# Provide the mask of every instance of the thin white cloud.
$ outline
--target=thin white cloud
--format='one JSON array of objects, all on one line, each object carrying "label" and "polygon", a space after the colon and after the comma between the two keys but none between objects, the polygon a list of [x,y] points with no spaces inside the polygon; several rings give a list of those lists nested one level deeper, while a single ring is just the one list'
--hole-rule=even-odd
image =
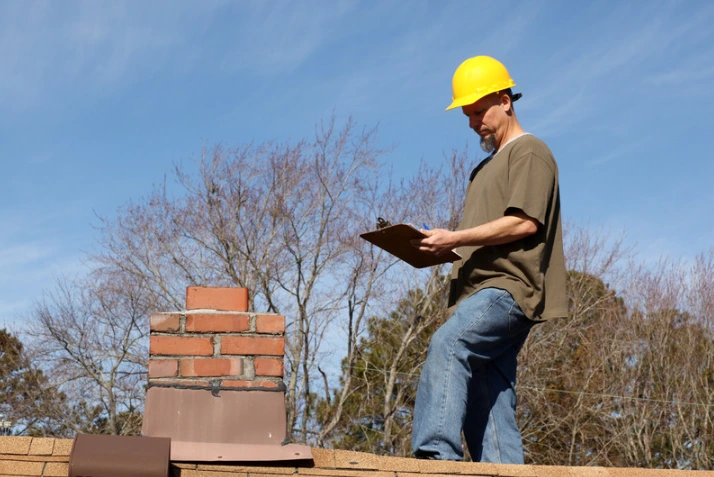
[{"label": "thin white cloud", "polygon": [[[449,102],[451,75],[460,62],[470,56],[486,54],[498,57],[507,62],[509,55],[515,55],[516,45],[532,33],[537,18],[544,10],[543,2],[533,2],[511,9],[503,5],[479,5],[461,2],[446,2],[437,7],[432,2],[380,2],[380,9],[372,17],[383,19],[372,26],[379,35],[389,31],[389,43],[370,50],[370,56],[353,57],[348,55],[344,62],[335,65],[335,76],[326,84],[319,85],[321,89],[330,91],[331,107],[337,104],[342,109],[355,113],[379,111],[383,114],[396,111],[402,114],[442,112]],[[381,41],[379,36],[372,41]]]},{"label": "thin white cloud", "polygon": [[[577,35],[570,44],[565,43],[548,58],[543,59],[542,69],[549,74],[540,76],[532,75],[532,89],[540,92],[523,103],[522,109],[528,112],[537,111],[539,122],[546,126],[549,134],[559,134],[577,129],[579,124],[611,108],[624,105],[625,98],[633,98],[643,93],[643,88],[647,88],[646,94],[654,100],[669,96],[678,81],[682,89],[708,86],[712,78],[711,62],[714,52],[711,40],[714,36],[709,25],[714,21],[714,6],[710,4],[697,5],[668,2],[659,2],[644,9],[631,4],[619,4],[597,23],[597,41],[590,35]],[[551,107],[570,100],[572,107],[564,118],[562,107]],[[571,96],[579,95],[580,101],[572,103]],[[613,120],[612,115],[607,114],[607,121]],[[629,113],[623,107],[621,113]]]},{"label": "thin white cloud", "polygon": [[0,85],[0,108],[19,112],[37,107],[71,90],[83,90],[85,94],[109,94],[118,87],[125,87],[166,68],[179,68],[194,57],[190,38],[193,33],[199,35],[216,10],[222,8],[223,2],[190,3],[176,4],[172,2],[99,2],[85,1],[65,2],[29,1],[0,3],[0,69],[4,78]]},{"label": "thin white cloud", "polygon": [[712,94],[714,92],[711,86],[714,81],[714,66],[710,62],[710,58],[703,58],[699,56],[693,61],[689,61],[675,69],[665,71],[648,76],[644,81],[645,85],[650,86],[656,89],[669,89],[673,94],[690,95],[694,93],[703,94]]},{"label": "thin white cloud", "polygon": [[289,74],[340,37],[343,28],[358,3],[351,1],[333,2],[326,9],[323,2],[302,3],[246,2],[96,2],[90,1],[56,2],[24,1],[0,3],[0,70],[4,73],[0,86],[0,108],[16,112],[36,108],[68,91],[80,89],[87,94],[107,96],[118,90],[169,71],[178,75],[204,73],[237,73],[270,77]]},{"label": "thin white cloud", "polygon": [[593,167],[602,166],[616,160],[619,162],[623,160],[627,160],[631,158],[644,147],[652,143],[652,138],[648,137],[642,137],[637,140],[620,145],[616,150],[612,150],[606,154],[592,159],[586,162],[586,165]]},{"label": "thin white cloud", "polygon": [[[7,271],[11,271],[37,263],[52,256],[55,252],[54,248],[40,242],[15,244],[0,243],[0,269]],[[10,274],[3,274],[0,278],[0,285],[15,279]]]},{"label": "thin white cloud", "polygon": [[247,71],[256,74],[289,74],[331,42],[339,39],[341,35],[341,25],[356,6],[355,2],[331,2],[328,9],[322,2],[305,3],[250,2],[240,5],[234,13],[236,21],[233,35],[225,39],[229,42],[223,45],[221,66],[224,71]]},{"label": "thin white cloud", "polygon": [[55,278],[65,275],[71,275],[85,273],[87,269],[82,260],[82,254],[79,249],[86,245],[80,233],[62,229],[66,223],[71,223],[81,206],[76,203],[63,203],[54,207],[48,205],[40,212],[18,203],[0,208],[0,223],[4,224],[0,231],[0,312],[0,327],[19,321],[20,315],[28,310],[33,300],[40,297],[43,290],[53,286]]},{"label": "thin white cloud", "polygon": [[[562,128],[564,124],[572,127],[575,123],[574,118],[574,110],[582,119],[595,109],[593,104],[587,101],[584,91],[580,90],[560,99],[554,106],[545,110],[545,114],[540,114],[530,121],[528,129],[533,132],[542,137],[546,137],[557,134]],[[543,96],[535,96],[536,101]],[[517,112],[521,103],[518,103]],[[526,110],[532,109],[527,106]]]},{"label": "thin white cloud", "polygon": [[33,302],[41,297],[43,292],[54,285],[56,279],[62,276],[73,276],[87,273],[88,269],[82,262],[82,256],[78,253],[63,255],[57,245],[51,243],[34,242],[23,245],[12,246],[0,255],[0,267],[3,271],[3,275],[0,279],[0,328],[6,327],[10,324],[21,324],[23,315],[29,311]]}]

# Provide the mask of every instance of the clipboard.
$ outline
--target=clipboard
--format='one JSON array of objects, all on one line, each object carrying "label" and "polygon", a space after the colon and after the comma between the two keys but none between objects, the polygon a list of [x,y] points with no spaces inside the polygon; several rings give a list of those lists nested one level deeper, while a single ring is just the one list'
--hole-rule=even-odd
[{"label": "clipboard", "polygon": [[381,228],[377,230],[360,234],[360,237],[379,247],[416,268],[423,268],[440,264],[449,263],[461,259],[461,256],[453,250],[439,256],[429,252],[421,251],[410,244],[410,240],[415,239],[426,238],[427,236],[410,224],[401,223]]}]

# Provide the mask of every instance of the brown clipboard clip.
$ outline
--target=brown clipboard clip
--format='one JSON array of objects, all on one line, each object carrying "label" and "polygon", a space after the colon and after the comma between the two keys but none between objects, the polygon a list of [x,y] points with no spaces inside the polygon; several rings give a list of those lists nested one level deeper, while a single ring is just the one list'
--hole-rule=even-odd
[{"label": "brown clipboard clip", "polygon": [[379,247],[416,268],[423,268],[440,264],[450,263],[461,259],[461,256],[453,250],[439,256],[429,252],[421,251],[412,245],[410,241],[414,239],[426,238],[427,236],[410,224],[402,223],[394,225],[379,217],[377,223],[377,230],[360,234],[361,238]]}]

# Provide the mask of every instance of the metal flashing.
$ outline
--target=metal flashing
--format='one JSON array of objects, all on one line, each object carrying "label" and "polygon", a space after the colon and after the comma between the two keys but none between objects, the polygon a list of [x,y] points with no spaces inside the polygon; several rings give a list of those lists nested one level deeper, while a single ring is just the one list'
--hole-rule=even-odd
[{"label": "metal flashing", "polygon": [[221,389],[192,389],[151,386],[147,392],[142,432],[147,437],[171,437],[171,461],[220,462],[243,462],[266,461],[307,460],[312,458],[310,446],[286,444],[286,413],[284,393],[271,390]]}]

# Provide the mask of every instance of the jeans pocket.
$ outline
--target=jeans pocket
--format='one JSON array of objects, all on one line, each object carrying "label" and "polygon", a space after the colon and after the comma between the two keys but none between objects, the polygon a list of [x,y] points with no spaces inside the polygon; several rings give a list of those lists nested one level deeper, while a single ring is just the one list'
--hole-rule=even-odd
[{"label": "jeans pocket", "polygon": [[527,318],[521,309],[518,305],[514,300],[509,310],[508,316],[509,328],[509,332],[513,334],[519,334],[525,331],[528,331],[533,326],[534,322]]}]

